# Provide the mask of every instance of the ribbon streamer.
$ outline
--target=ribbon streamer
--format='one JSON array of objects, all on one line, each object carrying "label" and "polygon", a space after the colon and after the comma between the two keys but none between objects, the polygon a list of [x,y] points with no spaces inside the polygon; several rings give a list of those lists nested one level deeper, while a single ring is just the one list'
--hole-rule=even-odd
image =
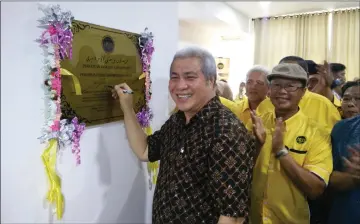
[{"label": "ribbon streamer", "polygon": [[76,95],[82,95],[80,82],[79,81],[77,77],[72,73],[69,71],[65,69],[61,68],[60,71],[61,75],[71,76],[70,77],[72,78],[75,90]]},{"label": "ribbon streamer", "polygon": [[50,204],[54,205],[56,208],[57,219],[59,220],[62,219],[64,211],[64,197],[61,191],[61,180],[59,176],[57,175],[56,170],[56,161],[57,149],[58,145],[56,139],[52,139],[49,143],[49,146],[46,148],[41,156],[44,164],[46,173],[50,184],[50,186],[49,190],[47,194],[47,200],[48,200]]}]

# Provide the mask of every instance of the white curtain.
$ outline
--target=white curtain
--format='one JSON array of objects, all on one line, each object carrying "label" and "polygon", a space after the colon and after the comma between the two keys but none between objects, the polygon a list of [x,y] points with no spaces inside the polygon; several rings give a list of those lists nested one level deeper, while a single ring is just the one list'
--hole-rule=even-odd
[{"label": "white curtain", "polygon": [[346,72],[347,80],[351,81],[360,77],[360,72],[359,67],[360,61],[360,44],[359,46],[360,38],[359,32],[360,28],[360,9],[352,9],[348,10],[341,10],[333,13],[332,24],[333,26],[331,39],[332,37],[330,52],[330,61],[343,64],[347,67]]},{"label": "white curtain", "polygon": [[328,31],[328,21],[329,13],[318,13],[314,14],[306,14],[294,16],[277,17],[268,19],[267,18],[257,19],[254,20],[255,46],[254,60],[256,64],[260,64],[265,65],[271,68],[278,63],[280,59],[286,56],[298,56],[321,63],[325,60],[327,55],[328,41],[327,35]]}]

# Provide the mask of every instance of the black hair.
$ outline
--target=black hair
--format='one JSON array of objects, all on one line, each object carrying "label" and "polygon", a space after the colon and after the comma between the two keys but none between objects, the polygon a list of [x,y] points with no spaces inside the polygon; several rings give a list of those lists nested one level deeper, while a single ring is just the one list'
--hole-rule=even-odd
[{"label": "black hair", "polygon": [[358,81],[350,81],[346,82],[342,88],[342,94],[341,92],[342,96],[343,96],[346,90],[351,87],[356,86],[360,86],[360,80],[356,80]]},{"label": "black hair", "polygon": [[310,60],[305,60],[305,63],[306,61],[308,67],[308,71],[309,75],[317,74],[317,70],[316,67],[317,65],[314,61]]},{"label": "black hair", "polygon": [[283,63],[287,61],[292,61],[297,62],[297,64],[301,66],[306,72],[308,74],[309,74],[308,65],[304,59],[300,57],[296,56],[287,56],[283,58],[282,58],[279,63],[279,64]]},{"label": "black hair", "polygon": [[343,71],[347,68],[346,67],[344,64],[338,63],[330,63],[330,66],[331,72],[336,73],[342,71]]}]

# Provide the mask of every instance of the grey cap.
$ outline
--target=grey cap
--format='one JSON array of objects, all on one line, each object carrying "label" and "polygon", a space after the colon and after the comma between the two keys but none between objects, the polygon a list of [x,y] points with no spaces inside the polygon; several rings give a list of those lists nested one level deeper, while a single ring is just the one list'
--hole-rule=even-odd
[{"label": "grey cap", "polygon": [[272,69],[271,73],[267,76],[267,78],[269,81],[274,78],[278,77],[280,78],[284,78],[300,80],[305,81],[306,84],[308,80],[308,77],[306,72],[300,65],[292,63],[282,63],[277,65]]}]

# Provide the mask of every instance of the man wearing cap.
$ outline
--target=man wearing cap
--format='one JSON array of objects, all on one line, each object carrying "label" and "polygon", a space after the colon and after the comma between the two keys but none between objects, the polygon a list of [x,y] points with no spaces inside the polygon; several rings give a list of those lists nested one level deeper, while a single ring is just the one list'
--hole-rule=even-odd
[{"label": "man wearing cap", "polygon": [[[305,115],[317,121],[327,129],[330,134],[333,127],[341,118],[340,114],[337,108],[325,97],[305,89],[305,93],[299,103],[299,106],[302,110]],[[305,60],[302,58],[294,56],[287,56],[280,60],[279,64],[286,63],[292,63],[300,65],[308,74],[308,66]],[[264,99],[258,106],[256,110],[256,114],[263,114],[270,111],[274,110],[274,107],[269,98]],[[250,123],[246,126],[251,125]]]},{"label": "man wearing cap", "polygon": [[329,133],[315,121],[303,114],[298,105],[305,92],[308,79],[307,74],[298,64],[282,63],[273,68],[271,74],[267,77],[270,83],[269,97],[275,109],[260,115],[266,132],[266,140],[257,159],[253,174],[251,202],[251,221],[256,224],[263,223],[310,224],[310,213],[307,198],[314,199],[321,195],[327,185],[332,168],[332,159]]}]

